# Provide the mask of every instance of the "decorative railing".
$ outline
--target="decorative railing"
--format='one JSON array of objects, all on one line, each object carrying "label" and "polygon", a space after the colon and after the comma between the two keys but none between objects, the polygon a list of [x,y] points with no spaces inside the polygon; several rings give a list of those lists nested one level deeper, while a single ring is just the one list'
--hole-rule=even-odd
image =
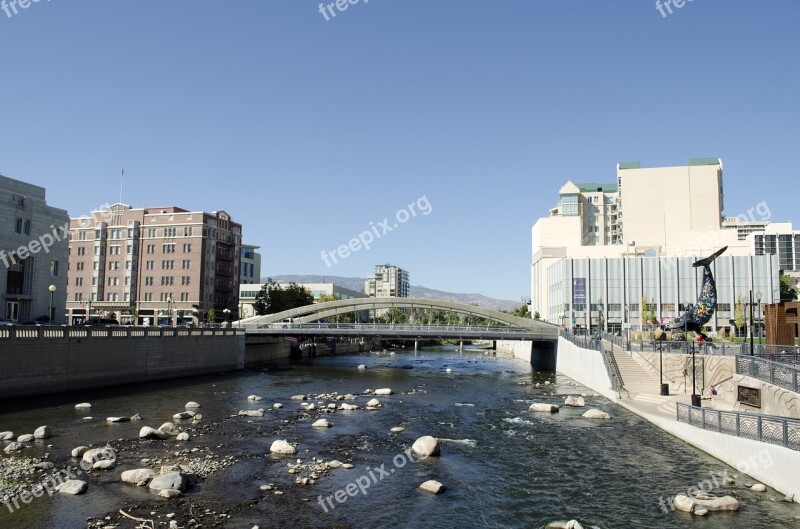
[{"label": "decorative railing", "polygon": [[9,340],[13,339],[22,340],[69,338],[115,338],[138,337],[212,336],[244,335],[246,330],[235,328],[190,328],[134,327],[121,326],[95,327],[47,326],[0,326],[0,340]]},{"label": "decorative railing", "polygon": [[771,384],[793,392],[800,392],[798,369],[796,366],[769,360],[762,357],[739,355],[736,358],[736,374],[745,375]]},{"label": "decorative railing", "polygon": [[710,408],[695,407],[681,403],[676,403],[677,421],[685,423],[706,430],[777,445],[800,451],[800,420],[782,417],[732,411],[726,411]]}]

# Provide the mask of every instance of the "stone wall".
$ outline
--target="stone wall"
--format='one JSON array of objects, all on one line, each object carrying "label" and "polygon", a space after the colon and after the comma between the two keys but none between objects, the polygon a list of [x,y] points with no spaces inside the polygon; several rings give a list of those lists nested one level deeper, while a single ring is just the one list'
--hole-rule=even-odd
[{"label": "stone wall", "polygon": [[176,331],[168,335],[158,330],[137,332],[138,336],[131,336],[131,331],[116,333],[110,331],[85,329],[73,334],[64,329],[46,329],[51,333],[35,330],[27,337],[0,337],[0,398],[51,393],[236,370],[245,368],[245,335],[231,331],[209,330]]}]

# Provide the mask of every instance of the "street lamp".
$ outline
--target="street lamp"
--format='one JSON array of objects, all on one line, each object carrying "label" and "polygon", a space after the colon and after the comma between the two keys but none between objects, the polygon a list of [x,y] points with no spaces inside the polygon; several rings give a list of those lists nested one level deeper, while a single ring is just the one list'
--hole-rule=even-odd
[{"label": "street lamp", "polygon": [[760,304],[762,299],[762,294],[760,291],[756,293],[756,297],[758,305],[757,313],[758,315],[758,325],[759,343],[761,346],[762,342],[762,331],[761,324],[762,316],[760,308]]},{"label": "street lamp", "polygon": [[54,318],[54,301],[53,303],[54,294],[58,288],[52,284],[48,287],[50,294],[50,300],[48,324],[52,325],[52,322]]},{"label": "street lamp", "polygon": [[172,308],[173,298],[171,294],[170,294],[167,299],[168,307],[168,317],[169,327],[174,327],[172,317]]},{"label": "street lamp", "polygon": [[750,329],[750,355],[754,357],[754,347],[753,338],[754,331],[753,308],[753,293],[752,288],[749,292],[749,301]]},{"label": "street lamp", "polygon": [[228,324],[229,327],[230,325],[230,316],[231,312],[230,309],[226,308],[222,311],[225,316],[225,320]]},{"label": "street lamp", "polygon": [[[701,407],[701,396],[696,393],[696,375],[695,350],[694,343],[691,344],[692,364],[692,377],[693,385],[691,397],[691,402],[692,406],[697,407]],[[684,322],[684,337],[688,344],[689,337],[688,336],[688,314]],[[689,303],[687,302],[685,307],[689,307]]]}]

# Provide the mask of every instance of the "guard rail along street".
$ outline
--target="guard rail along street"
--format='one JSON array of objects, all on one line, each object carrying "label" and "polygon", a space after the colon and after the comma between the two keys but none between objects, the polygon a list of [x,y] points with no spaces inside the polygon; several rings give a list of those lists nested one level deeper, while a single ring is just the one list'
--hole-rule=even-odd
[{"label": "guard rail along street", "polygon": [[800,451],[800,420],[774,416],[696,407],[681,403],[676,403],[677,420],[695,427],[739,437],[773,444]]}]

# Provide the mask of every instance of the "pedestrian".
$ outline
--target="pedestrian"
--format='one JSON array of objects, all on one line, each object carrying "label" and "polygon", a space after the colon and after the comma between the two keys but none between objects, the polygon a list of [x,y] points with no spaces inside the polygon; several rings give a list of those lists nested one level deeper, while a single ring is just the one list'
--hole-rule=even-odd
[{"label": "pedestrian", "polygon": [[715,400],[718,394],[718,393],[715,387],[713,386],[711,386],[711,403],[713,408],[715,405]]}]

